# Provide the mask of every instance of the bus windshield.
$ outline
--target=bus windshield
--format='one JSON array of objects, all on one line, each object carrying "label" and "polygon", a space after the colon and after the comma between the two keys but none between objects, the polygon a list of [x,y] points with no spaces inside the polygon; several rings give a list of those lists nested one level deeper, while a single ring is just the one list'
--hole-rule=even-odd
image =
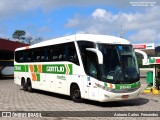
[{"label": "bus windshield", "polygon": [[101,77],[102,81],[119,84],[120,83],[130,83],[135,82],[139,80],[139,72],[136,58],[135,53],[132,46],[130,45],[112,45],[104,44],[98,43],[100,44],[97,44],[99,50],[102,52],[103,56],[103,63],[104,64],[100,65]]}]

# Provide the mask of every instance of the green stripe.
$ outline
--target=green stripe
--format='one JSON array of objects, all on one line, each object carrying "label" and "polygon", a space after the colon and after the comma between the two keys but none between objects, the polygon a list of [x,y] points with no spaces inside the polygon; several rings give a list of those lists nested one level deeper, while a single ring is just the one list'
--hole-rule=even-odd
[{"label": "green stripe", "polygon": [[[122,89],[127,89],[136,88],[140,86],[140,82],[138,80],[138,82],[130,84],[113,84],[115,85],[115,89],[119,90]],[[106,82],[105,84],[104,82],[104,86],[107,87],[108,87]]]},{"label": "green stripe", "polygon": [[25,68],[26,72],[30,71],[29,70],[29,69],[28,65],[25,65],[26,70]]},{"label": "green stripe", "polygon": [[107,87],[108,87],[107,83],[105,81],[104,86]]},{"label": "green stripe", "polygon": [[72,75],[73,73],[72,68],[72,64],[68,64],[68,66],[70,70],[69,74]]},{"label": "green stripe", "polygon": [[26,72],[25,69],[25,65],[15,65],[14,67],[14,71],[17,72]]},{"label": "green stripe", "polygon": [[140,86],[140,82],[135,82],[137,83],[129,84],[117,84],[115,85],[115,89],[126,89],[135,88]]},{"label": "green stripe", "polygon": [[36,65],[34,65],[34,72],[37,73],[38,71],[38,66]]},{"label": "green stripe", "polygon": [[153,46],[147,46],[147,48],[151,47]]},{"label": "green stripe", "polygon": [[[67,69],[66,68],[65,64],[49,64],[47,65],[42,65],[42,73],[59,74],[65,74]],[[14,71],[19,72],[29,72],[29,66],[27,65],[15,65],[14,67]],[[68,64],[69,71],[69,75],[72,75],[73,73],[73,68],[72,64]],[[38,65],[33,65],[34,67],[34,72],[37,73],[38,73]]]},{"label": "green stripe", "polygon": [[40,74],[36,74],[37,80],[38,81],[40,81]]}]

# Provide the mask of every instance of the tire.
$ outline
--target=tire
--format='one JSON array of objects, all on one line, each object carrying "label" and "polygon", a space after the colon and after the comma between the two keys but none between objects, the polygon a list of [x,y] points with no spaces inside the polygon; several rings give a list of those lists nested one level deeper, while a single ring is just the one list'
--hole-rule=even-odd
[{"label": "tire", "polygon": [[79,103],[83,101],[82,100],[80,90],[78,86],[79,85],[72,85],[71,88],[71,92],[70,93],[71,99],[75,102]]},{"label": "tire", "polygon": [[26,91],[27,91],[27,83],[25,83],[23,87],[23,90]]},{"label": "tire", "polygon": [[27,91],[27,82],[26,84],[25,79],[22,79],[22,84],[21,82],[22,88],[24,91]]},{"label": "tire", "polygon": [[30,80],[31,79],[27,80],[27,88],[28,92],[33,92],[32,85]]}]

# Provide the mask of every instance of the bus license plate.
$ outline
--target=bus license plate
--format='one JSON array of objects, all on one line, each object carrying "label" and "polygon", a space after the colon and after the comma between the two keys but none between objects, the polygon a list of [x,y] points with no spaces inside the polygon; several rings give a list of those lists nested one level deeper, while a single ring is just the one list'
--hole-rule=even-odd
[{"label": "bus license plate", "polygon": [[122,98],[125,99],[129,98],[129,95],[122,95]]}]

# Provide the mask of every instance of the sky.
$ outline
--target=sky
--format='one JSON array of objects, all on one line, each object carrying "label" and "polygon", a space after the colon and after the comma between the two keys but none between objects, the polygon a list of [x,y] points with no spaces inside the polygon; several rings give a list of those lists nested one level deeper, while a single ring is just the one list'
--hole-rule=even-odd
[{"label": "sky", "polygon": [[13,33],[17,30],[22,30],[26,31],[26,35],[35,38],[41,37],[43,40],[52,39],[58,37],[70,35],[78,33],[101,34],[106,35],[110,35],[120,37],[121,33],[125,39],[129,40],[132,44],[149,43],[155,43],[156,47],[160,45],[160,0],[0,0],[0,38],[6,38],[11,39]]}]

